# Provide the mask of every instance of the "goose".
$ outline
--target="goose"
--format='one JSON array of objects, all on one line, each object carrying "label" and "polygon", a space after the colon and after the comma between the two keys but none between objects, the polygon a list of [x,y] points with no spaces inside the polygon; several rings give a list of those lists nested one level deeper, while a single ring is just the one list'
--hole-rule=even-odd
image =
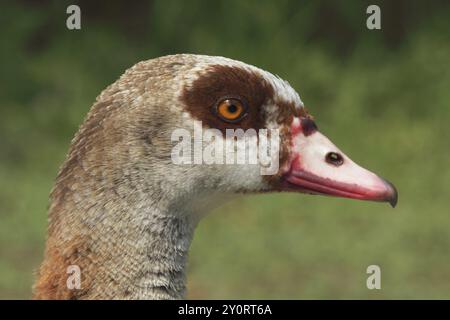
[{"label": "goose", "polygon": [[[119,79],[100,93],[72,141],[67,157],[58,174],[50,196],[47,236],[44,258],[39,268],[33,290],[33,299],[184,299],[186,292],[186,270],[189,247],[197,224],[208,211],[223,202],[240,195],[275,192],[295,192],[388,202],[394,207],[397,201],[397,191],[392,184],[356,164],[320,132],[296,91],[281,78],[254,66],[223,57],[189,54],[176,54],[139,62],[126,71]],[[204,129],[215,129],[215,140],[226,139],[226,130],[270,129],[279,136],[278,169],[273,174],[262,174],[262,164],[173,163],[173,132],[177,129],[192,132],[196,122]],[[74,265],[79,272],[79,286],[70,286],[69,277],[73,276]]]}]

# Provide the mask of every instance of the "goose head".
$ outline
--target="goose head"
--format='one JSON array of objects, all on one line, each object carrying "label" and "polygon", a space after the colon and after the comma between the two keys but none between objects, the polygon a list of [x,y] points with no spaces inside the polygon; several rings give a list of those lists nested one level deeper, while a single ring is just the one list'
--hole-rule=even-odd
[{"label": "goose head", "polygon": [[[359,166],[319,131],[314,119],[308,112],[298,94],[286,81],[262,69],[237,61],[221,57],[178,55],[160,59],[158,70],[165,70],[170,76],[165,78],[166,84],[160,103],[141,103],[148,113],[160,113],[156,118],[165,117],[166,121],[149,122],[149,126],[156,127],[165,134],[158,133],[160,149],[156,150],[156,154],[171,160],[158,175],[164,185],[189,203],[204,203],[211,199],[213,204],[217,203],[217,196],[225,198],[241,193],[296,192],[377,201],[386,201],[395,206],[397,199],[397,193],[393,185],[375,174]],[[239,150],[238,142],[244,142]]]},{"label": "goose head", "polygon": [[[184,273],[190,241],[199,217],[221,201],[246,193],[295,192],[388,202],[393,206],[397,203],[397,193],[392,184],[356,164],[319,131],[313,118],[306,110],[298,94],[288,83],[266,71],[241,62],[221,57],[183,54],[163,57],[138,63],[126,71],[122,76],[99,95],[72,142],[67,158],[58,175],[50,198],[48,235],[45,255],[35,287],[35,298],[55,299],[96,298],[124,298],[161,299],[182,298],[185,290]],[[74,266],[82,272],[82,289],[71,290],[67,285],[68,268]]]}]

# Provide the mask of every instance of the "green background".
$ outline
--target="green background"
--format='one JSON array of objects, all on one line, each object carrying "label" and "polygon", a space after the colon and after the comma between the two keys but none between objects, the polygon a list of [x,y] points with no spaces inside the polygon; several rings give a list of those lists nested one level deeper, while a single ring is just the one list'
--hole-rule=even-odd
[{"label": "green background", "polygon": [[[35,270],[42,259],[45,235],[48,194],[73,136],[98,93],[136,62],[172,53],[197,53],[226,56],[255,65],[279,75],[291,83],[316,119],[320,129],[357,162],[392,181],[399,189],[399,203],[395,210],[384,204],[293,194],[278,194],[240,198],[218,209],[201,223],[193,241],[188,276],[188,298],[294,298],[309,299],[450,298],[450,128],[450,7],[446,1],[206,1],[107,1],[1,1],[0,11],[0,298],[29,298]],[[66,27],[66,6],[73,3],[79,4],[82,12],[82,30],[70,32]],[[373,2],[381,6],[382,30],[366,29],[366,7]],[[382,290],[366,289],[366,268],[372,264],[380,265],[382,273]]]}]

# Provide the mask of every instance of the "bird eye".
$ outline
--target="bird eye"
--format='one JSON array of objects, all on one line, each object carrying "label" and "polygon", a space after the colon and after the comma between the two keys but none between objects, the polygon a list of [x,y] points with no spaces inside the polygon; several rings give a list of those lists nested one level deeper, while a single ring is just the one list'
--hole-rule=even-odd
[{"label": "bird eye", "polygon": [[326,162],[331,164],[335,166],[340,166],[342,165],[344,161],[343,156],[338,153],[334,152],[330,152],[326,154],[325,158]]},{"label": "bird eye", "polygon": [[223,100],[222,100],[217,104],[216,111],[217,115],[223,120],[229,122],[236,122],[240,120],[247,114],[244,105],[240,100],[233,98],[228,98]]}]

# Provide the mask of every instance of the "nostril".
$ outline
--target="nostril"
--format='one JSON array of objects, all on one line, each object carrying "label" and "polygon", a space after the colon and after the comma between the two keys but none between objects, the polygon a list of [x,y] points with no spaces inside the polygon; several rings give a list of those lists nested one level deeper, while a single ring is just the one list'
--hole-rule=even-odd
[{"label": "nostril", "polygon": [[325,157],[326,162],[335,166],[340,166],[343,164],[344,160],[341,154],[334,152],[328,152]]}]

